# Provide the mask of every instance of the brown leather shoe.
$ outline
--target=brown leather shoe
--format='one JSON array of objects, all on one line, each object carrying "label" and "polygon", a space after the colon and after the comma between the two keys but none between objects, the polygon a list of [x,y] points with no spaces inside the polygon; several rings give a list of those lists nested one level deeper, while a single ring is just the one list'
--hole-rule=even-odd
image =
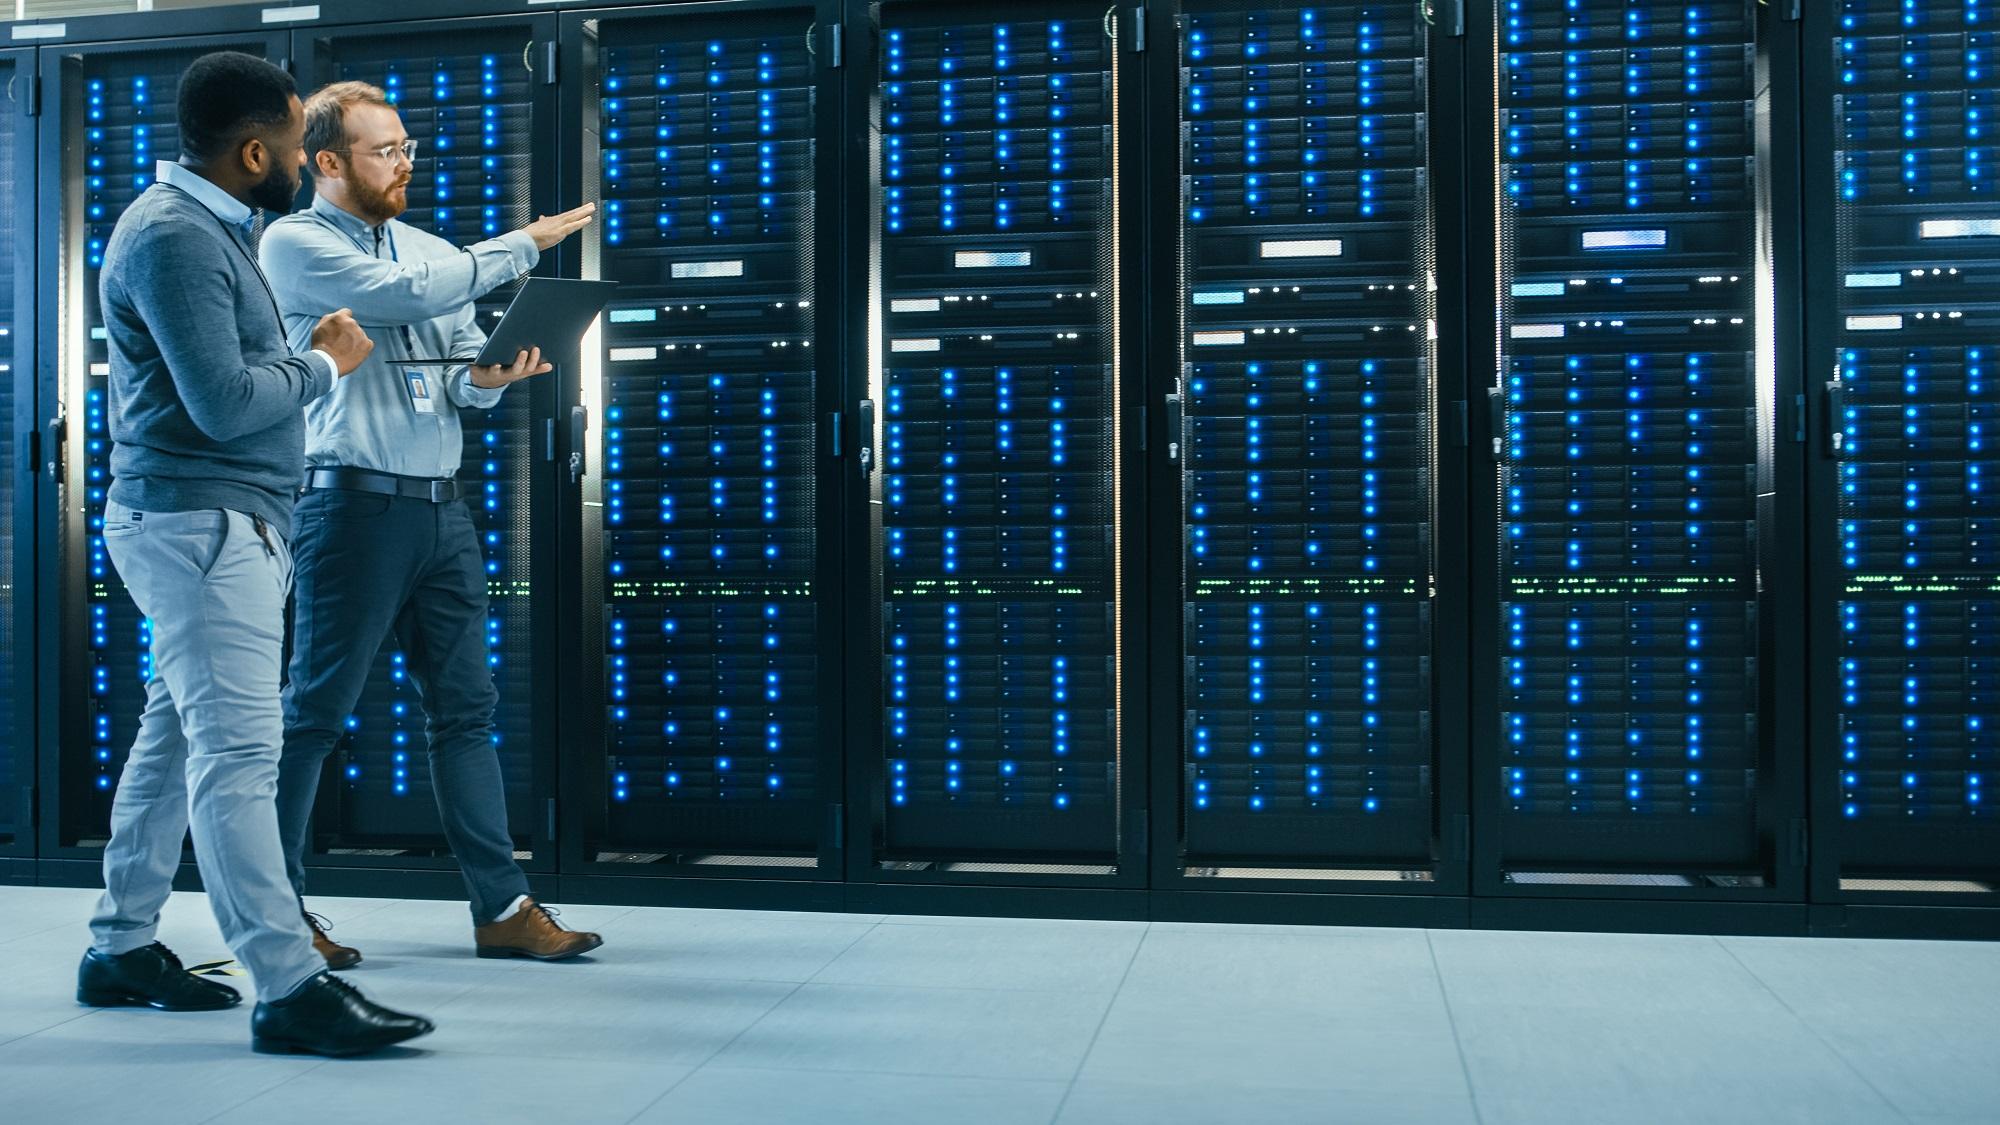
[{"label": "brown leather shoe", "polygon": [[330,923],[324,917],[305,911],[303,915],[312,933],[312,944],[315,951],[321,955],[330,970],[344,970],[360,964],[364,958],[357,949],[337,943],[329,937]]},{"label": "brown leather shoe", "polygon": [[567,930],[554,920],[557,912],[528,899],[512,917],[475,928],[476,953],[481,958],[498,958],[524,956],[546,961],[567,959],[598,948],[603,942],[599,934]]}]

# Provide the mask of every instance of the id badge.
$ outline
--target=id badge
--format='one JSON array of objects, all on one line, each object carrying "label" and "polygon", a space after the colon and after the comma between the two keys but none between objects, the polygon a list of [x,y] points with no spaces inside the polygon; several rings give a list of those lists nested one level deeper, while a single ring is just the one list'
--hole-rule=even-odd
[{"label": "id badge", "polygon": [[425,370],[412,368],[403,370],[406,389],[412,410],[417,414],[426,415],[436,415],[436,403],[431,394],[429,383]]}]

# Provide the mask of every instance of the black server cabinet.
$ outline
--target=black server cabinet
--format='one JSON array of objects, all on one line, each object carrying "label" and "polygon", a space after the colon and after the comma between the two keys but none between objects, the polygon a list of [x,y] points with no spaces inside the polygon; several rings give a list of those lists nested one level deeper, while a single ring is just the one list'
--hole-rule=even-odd
[{"label": "black server cabinet", "polygon": [[194,58],[226,48],[280,61],[288,54],[288,36],[276,33],[45,47],[38,52],[45,106],[40,137],[38,288],[47,295],[38,308],[40,355],[51,372],[42,379],[43,401],[54,405],[45,458],[57,465],[39,527],[45,589],[56,590],[55,612],[43,615],[43,652],[57,654],[58,667],[43,679],[43,856],[101,846],[108,835],[109,811],[123,761],[137,732],[150,662],[148,628],[110,564],[101,533],[110,454],[105,401],[109,359],[97,297],[102,254],[119,215],[154,180],[156,162],[178,158],[177,79]]},{"label": "black server cabinet", "polygon": [[1801,894],[1794,836],[1796,754],[1780,752],[1778,588],[1798,586],[1771,500],[1782,486],[1776,428],[1777,343],[1770,195],[1787,158],[1773,143],[1770,98],[1790,80],[1772,61],[1793,26],[1753,0],[1501,0],[1484,10],[1494,48],[1494,302],[1498,315],[1487,478],[1475,593],[1475,817],[1481,885],[1492,893],[1765,898]]},{"label": "black server cabinet", "polygon": [[2000,660],[1993,652],[2000,614],[1991,491],[2000,485],[2000,460],[1988,455],[1989,429],[2000,435],[2000,302],[1990,287],[2000,275],[2000,196],[1994,167],[2000,152],[1987,143],[2000,102],[1995,7],[1961,0],[1834,0],[1809,15],[1807,125],[1815,303],[1810,357],[1820,418],[1813,457],[1816,597],[1813,602],[1815,897],[1853,902],[1991,905],[2000,886],[2000,713]]},{"label": "black server cabinet", "polygon": [[854,877],[880,881],[1133,879],[1144,873],[1121,862],[1127,788],[1140,780],[1122,752],[1135,709],[1121,707],[1127,655],[1121,621],[1130,590],[1122,564],[1126,385],[1119,355],[1121,252],[1120,123],[1137,109],[1122,88],[1116,13],[1080,4],[894,3],[871,8],[865,168],[848,182],[870,188],[868,300],[859,460],[865,490],[870,620],[859,622],[850,698],[867,701],[850,741],[855,807],[866,812]]},{"label": "black server cabinet", "polygon": [[[1441,740],[1456,727],[1454,687],[1462,691],[1463,604],[1452,557],[1462,553],[1463,494],[1438,480],[1463,474],[1463,448],[1441,444],[1438,405],[1463,396],[1456,372],[1440,380],[1437,276],[1462,277],[1462,267],[1432,208],[1438,169],[1446,201],[1455,203],[1457,69],[1435,77],[1434,43],[1454,65],[1460,52],[1427,26],[1416,4],[1361,2],[1291,6],[1199,0],[1183,4],[1176,27],[1178,192],[1156,200],[1153,221],[1178,227],[1177,376],[1165,390],[1167,449],[1178,485],[1175,624],[1181,645],[1171,680],[1156,671],[1156,691],[1178,702],[1172,793],[1156,782],[1155,799],[1178,809],[1178,874],[1204,877],[1200,885],[1275,888],[1286,878],[1313,878],[1312,888],[1447,892],[1462,888],[1463,751]],[[1445,108],[1446,131],[1432,138],[1433,97]]]},{"label": "black server cabinet", "polygon": [[40,432],[34,380],[35,234],[35,55],[32,50],[0,52],[0,199],[0,293],[0,856],[31,852],[36,741],[33,724],[34,624],[35,617],[34,488]]},{"label": "black server cabinet", "polygon": [[838,261],[838,81],[824,15],[808,3],[657,6],[575,20],[564,32],[582,63],[566,111],[582,137],[579,193],[600,203],[599,221],[583,241],[582,274],[622,286],[583,362],[572,408],[578,568],[566,746],[567,869],[732,877],[840,878],[835,812],[842,801],[840,513],[833,430],[823,421],[837,406],[840,320],[850,306],[832,284]]},{"label": "black server cabinet", "polygon": [[[557,148],[553,61],[554,17],[414,22],[296,32],[303,93],[334,81],[361,80],[383,88],[400,112],[408,135],[420,143],[403,220],[461,246],[498,236],[552,211]],[[552,765],[538,749],[553,744],[551,599],[533,596],[554,586],[554,555],[534,536],[535,514],[555,502],[545,419],[553,417],[554,373],[510,387],[495,410],[463,413],[465,445],[458,477],[480,533],[488,578],[488,659],[499,695],[496,734],[516,852],[539,869],[554,863],[548,828]],[[327,764],[310,840],[310,863],[363,866],[425,866],[446,855],[427,762],[424,712],[395,637],[385,640],[365,690]],[[490,328],[520,286],[498,288],[478,303],[481,324]],[[554,272],[547,255],[537,273]]]}]

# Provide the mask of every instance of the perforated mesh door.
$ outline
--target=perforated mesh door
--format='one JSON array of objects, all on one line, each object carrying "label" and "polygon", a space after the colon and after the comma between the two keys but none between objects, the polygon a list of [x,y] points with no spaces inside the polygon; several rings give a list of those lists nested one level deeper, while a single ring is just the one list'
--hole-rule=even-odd
[{"label": "perforated mesh door", "polygon": [[107,422],[108,350],[98,298],[99,271],[112,230],[127,206],[153,182],[156,161],[177,159],[180,149],[176,112],[179,77],[196,58],[213,50],[232,49],[263,55],[261,40],[186,48],[81,53],[64,69],[63,101],[66,269],[81,274],[64,292],[76,298],[63,312],[66,338],[82,347],[65,346],[64,399],[72,428],[82,439],[71,455],[82,474],[68,477],[69,510],[81,509],[81,528],[64,542],[81,545],[82,559],[71,560],[72,572],[82,578],[81,637],[88,653],[87,682],[72,687],[84,701],[82,735],[63,739],[65,834],[70,839],[100,839],[107,833],[113,792],[137,728],[150,669],[150,630],[111,566],[101,533],[111,448]]},{"label": "perforated mesh door", "polygon": [[[331,38],[322,45],[324,74],[331,80],[361,80],[383,87],[400,112],[408,134],[421,144],[402,220],[462,246],[512,231],[531,221],[534,80],[524,54],[532,33],[525,23],[437,30],[410,30]],[[495,731],[516,840],[531,833],[534,758],[532,709],[539,693],[531,675],[530,477],[534,451],[530,385],[511,388],[493,411],[462,411],[465,445],[459,474],[484,552],[489,598],[486,645],[500,701]],[[333,757],[315,828],[321,846],[431,848],[442,844],[425,752],[424,714],[393,636],[384,646]],[[518,288],[517,283],[499,288],[478,302],[481,326],[490,330]]]},{"label": "perforated mesh door", "polygon": [[1263,9],[1230,2],[1191,4],[1181,22],[1183,394],[1184,735],[1186,849],[1190,857],[1253,857],[1428,864],[1434,819],[1431,613],[1434,446],[1425,36],[1415,5],[1396,2]]},{"label": "perforated mesh door", "polygon": [[877,211],[881,438],[875,556],[880,581],[886,748],[883,841],[890,854],[1088,855],[1114,852],[1117,821],[1117,596],[1113,412],[1119,387],[1113,339],[1114,45],[1100,27],[1101,8],[1043,4],[893,5],[881,9],[876,189]]},{"label": "perforated mesh door", "polygon": [[820,458],[816,436],[813,255],[816,158],[814,71],[806,40],[810,11],[740,14],[727,19],[604,20],[600,25],[599,117],[603,276],[623,284],[604,333],[601,539],[602,646],[608,838],[619,844],[767,854],[815,851],[820,820],[820,744],[830,736],[819,678],[818,600],[834,595],[816,587]]},{"label": "perforated mesh door", "polygon": [[1485,655],[1500,698],[1499,750],[1499,834],[1509,868],[1575,864],[1741,870],[1758,865],[1760,628],[1758,492],[1769,457],[1770,388],[1758,380],[1759,348],[1770,332],[1757,315],[1759,176],[1754,119],[1758,5],[1748,0],[1702,3],[1577,0],[1560,5],[1506,0],[1497,6],[1501,471],[1491,517],[1499,522],[1498,652]]},{"label": "perforated mesh door", "polygon": [[1839,641],[1814,656],[1837,664],[1836,746],[1824,746],[1815,767],[1837,786],[1836,847],[1844,874],[1920,875],[2000,872],[2000,827],[1992,804],[2000,733],[2000,667],[1992,651],[2000,618],[1993,490],[2000,468],[1986,446],[2000,424],[2000,402],[1990,376],[2000,373],[2000,312],[1990,282],[1999,263],[2000,203],[1992,177],[1996,151],[1985,143],[2000,85],[1994,62],[1996,8],[1982,0],[1840,0],[1835,6],[1833,53],[1838,288],[1834,393],[1839,511],[1818,517],[1831,523],[1841,587],[1834,620],[1815,622]]}]

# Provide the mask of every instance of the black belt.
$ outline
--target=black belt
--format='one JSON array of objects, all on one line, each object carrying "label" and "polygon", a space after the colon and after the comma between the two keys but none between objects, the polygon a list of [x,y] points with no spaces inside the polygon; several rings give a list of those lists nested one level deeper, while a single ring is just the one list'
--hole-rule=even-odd
[{"label": "black belt", "polygon": [[448,503],[458,499],[463,493],[460,483],[452,478],[435,479],[415,478],[346,467],[309,468],[305,480],[305,489],[338,489],[424,500],[434,504]]}]

